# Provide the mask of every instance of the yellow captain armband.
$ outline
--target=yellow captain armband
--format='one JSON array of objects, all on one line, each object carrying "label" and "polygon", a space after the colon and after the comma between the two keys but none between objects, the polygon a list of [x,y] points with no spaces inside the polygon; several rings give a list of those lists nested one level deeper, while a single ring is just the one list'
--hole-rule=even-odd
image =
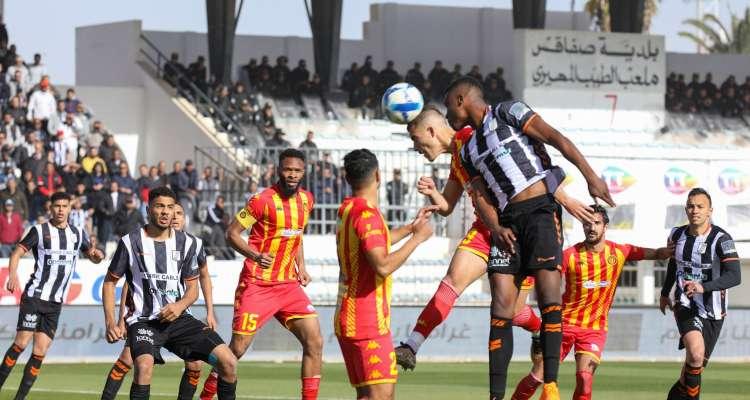
[{"label": "yellow captain armband", "polygon": [[246,229],[250,228],[257,221],[250,213],[246,208],[244,208],[238,212],[235,217],[238,222]]}]

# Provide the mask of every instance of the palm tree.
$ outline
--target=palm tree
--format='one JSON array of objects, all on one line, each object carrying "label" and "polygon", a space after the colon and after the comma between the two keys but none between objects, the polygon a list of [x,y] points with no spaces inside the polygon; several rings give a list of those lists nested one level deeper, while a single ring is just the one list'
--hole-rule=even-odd
[{"label": "palm tree", "polygon": [[[599,31],[607,32],[611,32],[609,5],[610,0],[587,0],[584,6],[584,9],[594,21]],[[658,9],[657,0],[645,0],[644,4],[643,23],[643,32],[648,32],[650,28],[651,22]]]},{"label": "palm tree", "polygon": [[726,29],[720,20],[714,14],[704,14],[703,19],[687,19],[683,23],[696,28],[701,32],[705,34],[705,39],[691,32],[681,31],[678,35],[690,39],[710,53],[737,53],[750,54],[750,7],[747,6],[743,20],[733,13],[731,14],[731,31]]}]

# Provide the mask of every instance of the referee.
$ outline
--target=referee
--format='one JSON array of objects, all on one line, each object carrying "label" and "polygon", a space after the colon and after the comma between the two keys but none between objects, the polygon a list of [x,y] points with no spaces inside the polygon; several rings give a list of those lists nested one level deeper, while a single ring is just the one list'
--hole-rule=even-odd
[{"label": "referee", "polygon": [[115,319],[115,286],[120,277],[125,277],[129,288],[126,301],[128,310],[125,320],[132,359],[135,365],[135,373],[130,392],[130,399],[148,399],[150,395],[150,385],[156,351],[162,346],[184,360],[202,360],[214,365],[219,373],[218,396],[220,400],[234,400],[236,388],[236,358],[217,333],[193,317],[186,309],[198,299],[198,243],[195,238],[171,227],[177,198],[173,191],[165,187],[157,187],[149,192],[148,224],[122,237],[111,261],[102,292],[108,341],[113,342],[123,338],[124,333]]},{"label": "referee", "polygon": [[15,399],[24,399],[38,376],[42,362],[55,336],[62,305],[66,298],[71,279],[74,274],[79,252],[85,253],[90,260],[98,264],[104,257],[84,232],[67,223],[71,208],[69,194],[58,192],[51,195],[51,220],[45,223],[34,225],[16,247],[11,255],[9,265],[10,273],[6,288],[10,293],[21,289],[17,273],[20,258],[31,250],[35,259],[34,270],[23,291],[20,303],[17,333],[13,343],[6,353],[0,365],[0,387],[2,387],[20,355],[33,338],[33,347],[32,354],[25,366],[23,376]]},{"label": "referee", "polygon": [[[660,307],[663,314],[668,306],[673,312],[681,337],[679,347],[686,349],[686,357],[680,378],[669,391],[668,400],[699,399],[701,389],[701,375],[718,340],[727,309],[727,289],[739,285],[741,281],[739,257],[732,237],[721,228],[711,223],[712,201],[708,192],[701,188],[695,188],[689,192],[685,209],[689,224],[671,229],[669,240],[676,244],[673,256],[669,261],[667,275],[661,292]],[[673,300],[668,297],[676,281]]]}]

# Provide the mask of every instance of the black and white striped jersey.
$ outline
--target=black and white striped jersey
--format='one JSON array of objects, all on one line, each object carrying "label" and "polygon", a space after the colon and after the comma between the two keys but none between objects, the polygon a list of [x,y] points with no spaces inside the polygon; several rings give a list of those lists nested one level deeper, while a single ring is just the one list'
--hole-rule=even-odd
[{"label": "black and white striped jersey", "polygon": [[[727,309],[727,289],[710,291],[711,281],[718,280],[729,264],[738,264],[739,259],[732,236],[718,226],[712,225],[709,231],[705,235],[695,236],[690,234],[687,225],[673,228],[668,238],[676,244],[674,255],[669,262],[668,271],[674,271],[674,277],[668,277],[668,282],[676,281],[674,303],[693,309],[702,318],[719,320],[725,316]],[[690,299],[684,292],[684,287],[687,281],[696,281],[703,284],[705,292],[701,294],[695,292]],[[667,295],[673,284],[668,283],[662,293]]]},{"label": "black and white striped jersey", "polygon": [[139,228],[121,238],[109,267],[109,273],[116,277],[125,276],[129,289],[126,303],[129,310],[125,320],[130,326],[133,322],[157,319],[162,307],[180,300],[185,292],[184,281],[195,279],[199,276],[198,253],[198,239],[183,232],[172,230],[167,241],[155,241],[146,234],[145,228]]},{"label": "black and white striped jersey", "polygon": [[87,252],[90,248],[88,237],[84,232],[71,225],[67,225],[64,229],[58,228],[48,222],[47,223],[34,225],[18,244],[27,251],[32,251],[35,261],[34,270],[24,290],[26,296],[57,303],[61,303],[66,299],[70,281],[74,273],[77,260],[80,251]]},{"label": "black and white striped jersey", "polygon": [[[482,126],[478,128],[463,147],[461,153],[462,162],[467,172],[472,178],[480,176],[484,179],[491,194],[493,203],[502,211],[512,198],[530,186],[554,173],[560,175],[554,181],[561,182],[565,175],[560,168],[554,167],[543,143],[525,134],[524,129],[537,114],[523,102],[514,100],[500,103],[494,107],[488,107]],[[552,194],[556,187],[548,189]]]}]

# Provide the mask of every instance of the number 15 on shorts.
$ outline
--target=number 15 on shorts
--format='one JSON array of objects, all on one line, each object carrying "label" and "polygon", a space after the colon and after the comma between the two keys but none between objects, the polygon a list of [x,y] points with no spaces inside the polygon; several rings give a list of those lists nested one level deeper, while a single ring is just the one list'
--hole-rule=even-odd
[{"label": "number 15 on shorts", "polygon": [[242,313],[242,318],[240,328],[240,330],[245,332],[252,333],[257,329],[258,317],[260,315],[253,313]]}]

